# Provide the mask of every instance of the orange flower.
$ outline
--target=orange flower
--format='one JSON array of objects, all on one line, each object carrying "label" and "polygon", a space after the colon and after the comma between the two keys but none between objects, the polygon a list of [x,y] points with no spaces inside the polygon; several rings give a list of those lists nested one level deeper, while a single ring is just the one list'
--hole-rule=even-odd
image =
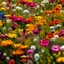
[{"label": "orange flower", "polygon": [[55,33],[56,34],[58,34],[59,36],[60,32],[60,31],[57,30]]},{"label": "orange flower", "polygon": [[61,21],[57,19],[54,19],[54,23],[57,24],[59,24]]},{"label": "orange flower", "polygon": [[24,58],[21,60],[24,64],[26,61],[26,59]]},{"label": "orange flower", "polygon": [[28,45],[21,45],[23,46],[19,47],[19,50],[25,49],[29,47]]},{"label": "orange flower", "polygon": [[15,50],[17,51],[13,51],[12,54],[15,55],[22,55],[24,52],[21,50]]},{"label": "orange flower", "polygon": [[53,37],[55,35],[53,33],[49,33],[46,35],[46,39],[49,39]]},{"label": "orange flower", "polygon": [[4,46],[12,45],[13,44],[12,40],[5,40],[1,42],[1,45]]},{"label": "orange flower", "polygon": [[52,10],[47,10],[46,9],[45,14],[52,14]]},{"label": "orange flower", "polygon": [[30,17],[26,19],[30,22],[34,21],[34,18],[32,17]]},{"label": "orange flower", "polygon": [[64,64],[64,57],[60,57],[58,58],[57,58],[56,62],[60,63],[63,62]]}]

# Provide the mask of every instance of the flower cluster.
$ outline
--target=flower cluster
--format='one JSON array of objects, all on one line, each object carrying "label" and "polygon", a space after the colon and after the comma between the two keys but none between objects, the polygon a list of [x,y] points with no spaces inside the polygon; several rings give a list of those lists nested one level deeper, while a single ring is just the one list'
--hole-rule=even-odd
[{"label": "flower cluster", "polygon": [[60,64],[58,63],[64,64],[64,0],[1,0],[0,3],[0,64]]}]

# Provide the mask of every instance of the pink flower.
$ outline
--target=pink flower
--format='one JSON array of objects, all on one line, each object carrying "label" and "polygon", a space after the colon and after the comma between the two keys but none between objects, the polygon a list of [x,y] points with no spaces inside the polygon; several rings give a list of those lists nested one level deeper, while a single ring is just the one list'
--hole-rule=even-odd
[{"label": "pink flower", "polygon": [[26,54],[34,54],[34,51],[30,49],[30,50],[27,51]]},{"label": "pink flower", "polygon": [[36,7],[37,5],[37,4],[33,2],[29,2],[25,4],[29,7]]},{"label": "pink flower", "polygon": [[57,45],[53,45],[51,48],[51,51],[54,52],[59,52],[61,50],[61,46]]},{"label": "pink flower", "polygon": [[48,46],[50,42],[47,40],[40,40],[40,45],[43,46]]}]

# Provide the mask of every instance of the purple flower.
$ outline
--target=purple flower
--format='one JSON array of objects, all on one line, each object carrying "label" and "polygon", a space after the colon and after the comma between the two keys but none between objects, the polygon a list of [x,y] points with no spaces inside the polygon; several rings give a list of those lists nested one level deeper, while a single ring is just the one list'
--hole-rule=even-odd
[{"label": "purple flower", "polygon": [[34,51],[30,49],[31,50],[27,50],[26,54],[34,54]]},{"label": "purple flower", "polygon": [[50,42],[47,40],[40,40],[40,45],[43,46],[48,46]]},{"label": "purple flower", "polygon": [[38,34],[39,32],[39,30],[34,30],[33,32],[34,34]]},{"label": "purple flower", "polygon": [[53,45],[52,47],[51,45],[51,51],[54,52],[59,52],[61,50],[61,46],[57,45]]}]

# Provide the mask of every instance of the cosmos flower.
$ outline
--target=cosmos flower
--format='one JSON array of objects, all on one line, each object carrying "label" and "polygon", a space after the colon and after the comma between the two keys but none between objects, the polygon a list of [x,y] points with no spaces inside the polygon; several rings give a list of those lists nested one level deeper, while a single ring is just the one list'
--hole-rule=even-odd
[{"label": "cosmos flower", "polygon": [[54,52],[59,52],[61,50],[61,46],[59,45],[52,45],[51,47],[51,51]]},{"label": "cosmos flower", "polygon": [[36,46],[35,45],[31,45],[30,48],[30,49],[35,50],[36,50]]}]

